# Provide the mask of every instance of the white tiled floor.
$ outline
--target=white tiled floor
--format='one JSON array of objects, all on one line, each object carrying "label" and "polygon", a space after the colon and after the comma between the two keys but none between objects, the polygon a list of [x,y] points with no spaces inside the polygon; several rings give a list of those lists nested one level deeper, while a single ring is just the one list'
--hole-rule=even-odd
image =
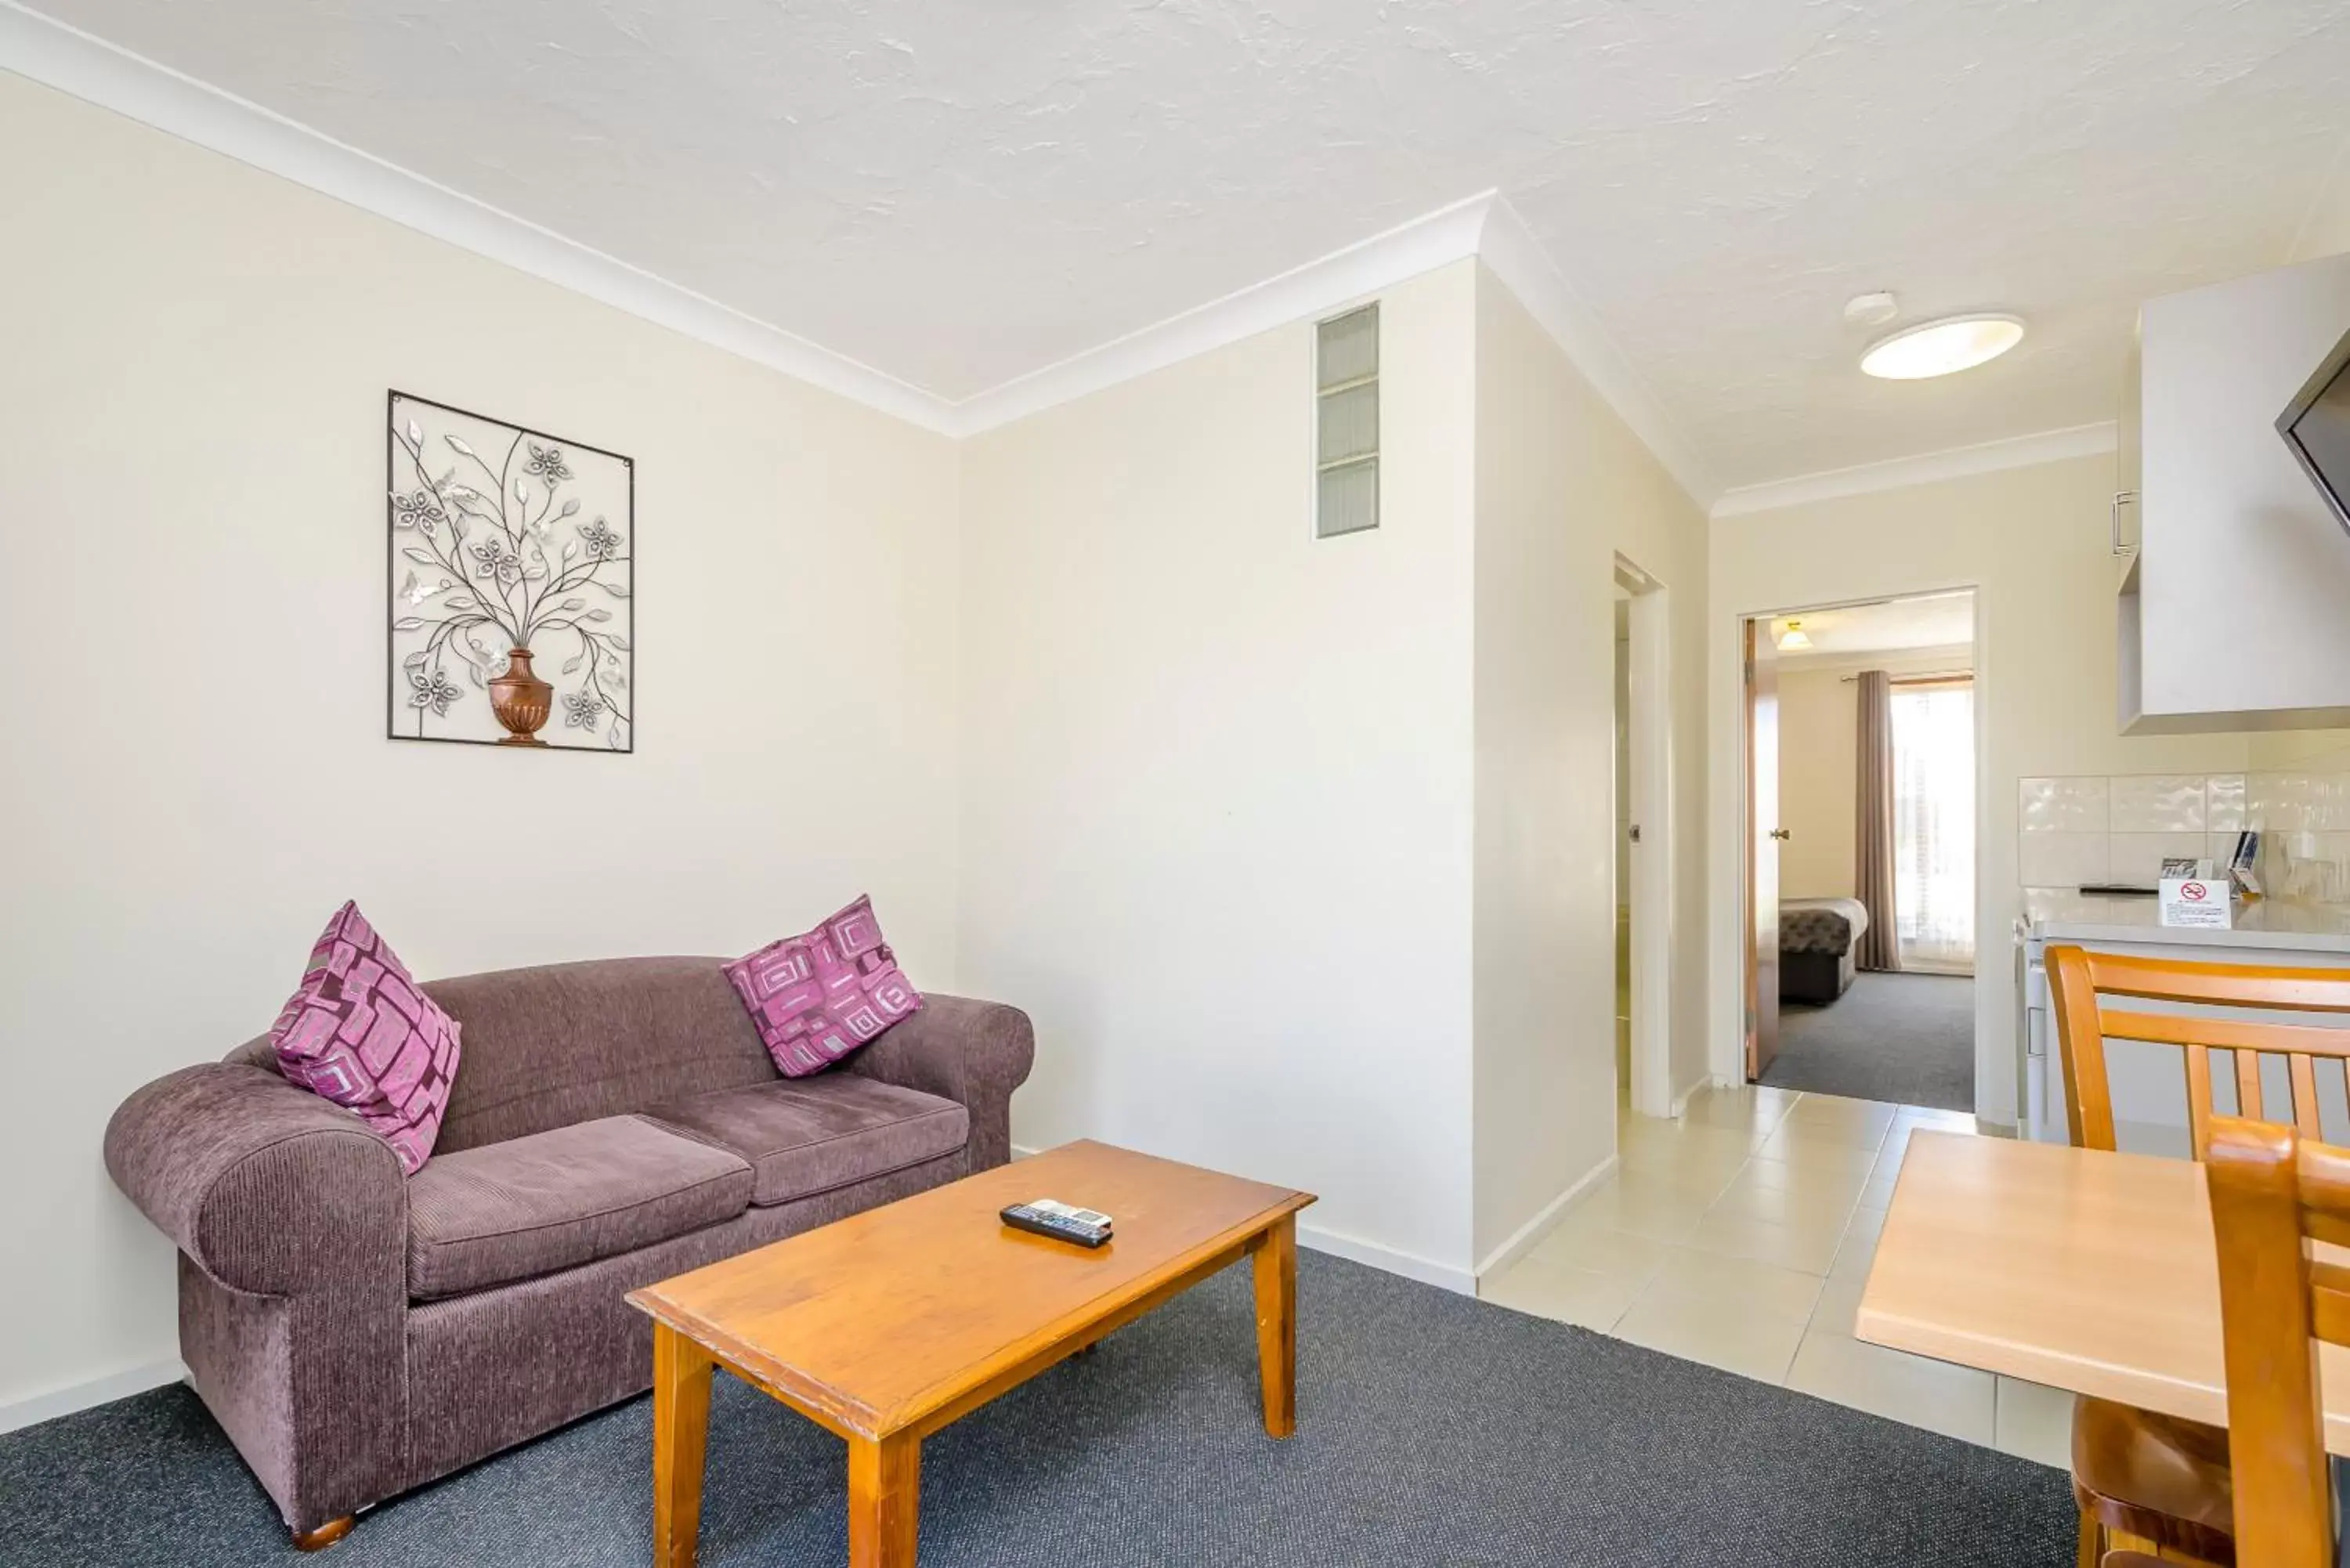
[{"label": "white tiled floor", "polygon": [[1621,1115],[1618,1173],[1586,1196],[1533,1251],[1482,1287],[1486,1299],[2054,1466],[2067,1461],[2071,1396],[2057,1391],[1866,1344],[1852,1337],[1854,1315],[1902,1158],[1917,1128],[1973,1133],[1972,1118],[1954,1113],[1750,1086],[1700,1094],[1677,1122]]}]

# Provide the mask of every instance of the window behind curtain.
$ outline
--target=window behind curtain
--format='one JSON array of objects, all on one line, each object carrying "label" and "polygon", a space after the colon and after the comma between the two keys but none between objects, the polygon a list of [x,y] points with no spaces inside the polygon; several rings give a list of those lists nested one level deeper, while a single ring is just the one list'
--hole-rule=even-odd
[{"label": "window behind curtain", "polygon": [[1379,316],[1375,302],[1317,325],[1317,472],[1316,536],[1334,537],[1378,526],[1379,368]]},{"label": "window behind curtain", "polygon": [[1903,968],[1972,971],[1974,960],[1974,719],[1971,679],[1964,678],[1895,683],[1891,696],[1894,766],[1897,934]]}]

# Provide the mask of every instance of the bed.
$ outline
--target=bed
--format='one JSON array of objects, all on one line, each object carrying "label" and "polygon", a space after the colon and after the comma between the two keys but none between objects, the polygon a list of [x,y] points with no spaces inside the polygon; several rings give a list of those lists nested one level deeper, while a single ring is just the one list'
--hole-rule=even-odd
[{"label": "bed", "polygon": [[1780,906],[1780,1000],[1825,1006],[1836,1001],[1854,981],[1856,947],[1870,923],[1866,909],[1859,901],[1846,898],[1783,899]]}]

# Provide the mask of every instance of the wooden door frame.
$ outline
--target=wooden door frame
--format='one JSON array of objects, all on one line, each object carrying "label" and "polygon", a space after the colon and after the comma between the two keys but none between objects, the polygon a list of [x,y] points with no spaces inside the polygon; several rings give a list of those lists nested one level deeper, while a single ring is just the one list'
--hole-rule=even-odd
[{"label": "wooden door frame", "polygon": [[1745,617],[1740,619],[1737,649],[1739,663],[1738,685],[1740,850],[1739,856],[1741,983],[1739,992],[1741,1005],[1737,1024],[1741,1081],[1751,1082],[1754,1072],[1755,1042],[1753,1023],[1758,1011],[1759,959],[1755,950],[1755,889],[1752,794],[1754,769],[1752,665],[1752,651],[1758,626],[1756,618]]},{"label": "wooden door frame", "polygon": [[1739,1023],[1741,1082],[1752,1083],[1758,1075],[1759,1021],[1762,1015],[1762,961],[1756,940],[1757,909],[1754,780],[1756,772],[1754,673],[1757,649],[1769,635],[1770,618],[1747,617],[1742,620],[1739,639],[1742,832],[1741,898],[1742,969],[1742,1012]]}]

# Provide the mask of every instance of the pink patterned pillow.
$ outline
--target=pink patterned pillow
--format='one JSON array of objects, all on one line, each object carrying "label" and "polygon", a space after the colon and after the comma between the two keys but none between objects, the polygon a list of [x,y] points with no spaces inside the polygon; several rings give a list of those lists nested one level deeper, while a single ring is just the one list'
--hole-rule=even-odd
[{"label": "pink patterned pillow", "polygon": [[833,1064],[922,1006],[922,998],[905,979],[883,938],[868,897],[862,897],[810,932],[775,942],[724,967],[726,973],[751,1014],[773,1059],[785,1077],[804,1076]]},{"label": "pink patterned pillow", "polygon": [[314,948],[300,984],[269,1034],[285,1078],[358,1114],[367,1125],[391,1143],[405,1172],[413,1175],[428,1159],[442,1118],[460,1056],[460,1025],[414,985],[406,968],[350,901],[335,914]]}]

